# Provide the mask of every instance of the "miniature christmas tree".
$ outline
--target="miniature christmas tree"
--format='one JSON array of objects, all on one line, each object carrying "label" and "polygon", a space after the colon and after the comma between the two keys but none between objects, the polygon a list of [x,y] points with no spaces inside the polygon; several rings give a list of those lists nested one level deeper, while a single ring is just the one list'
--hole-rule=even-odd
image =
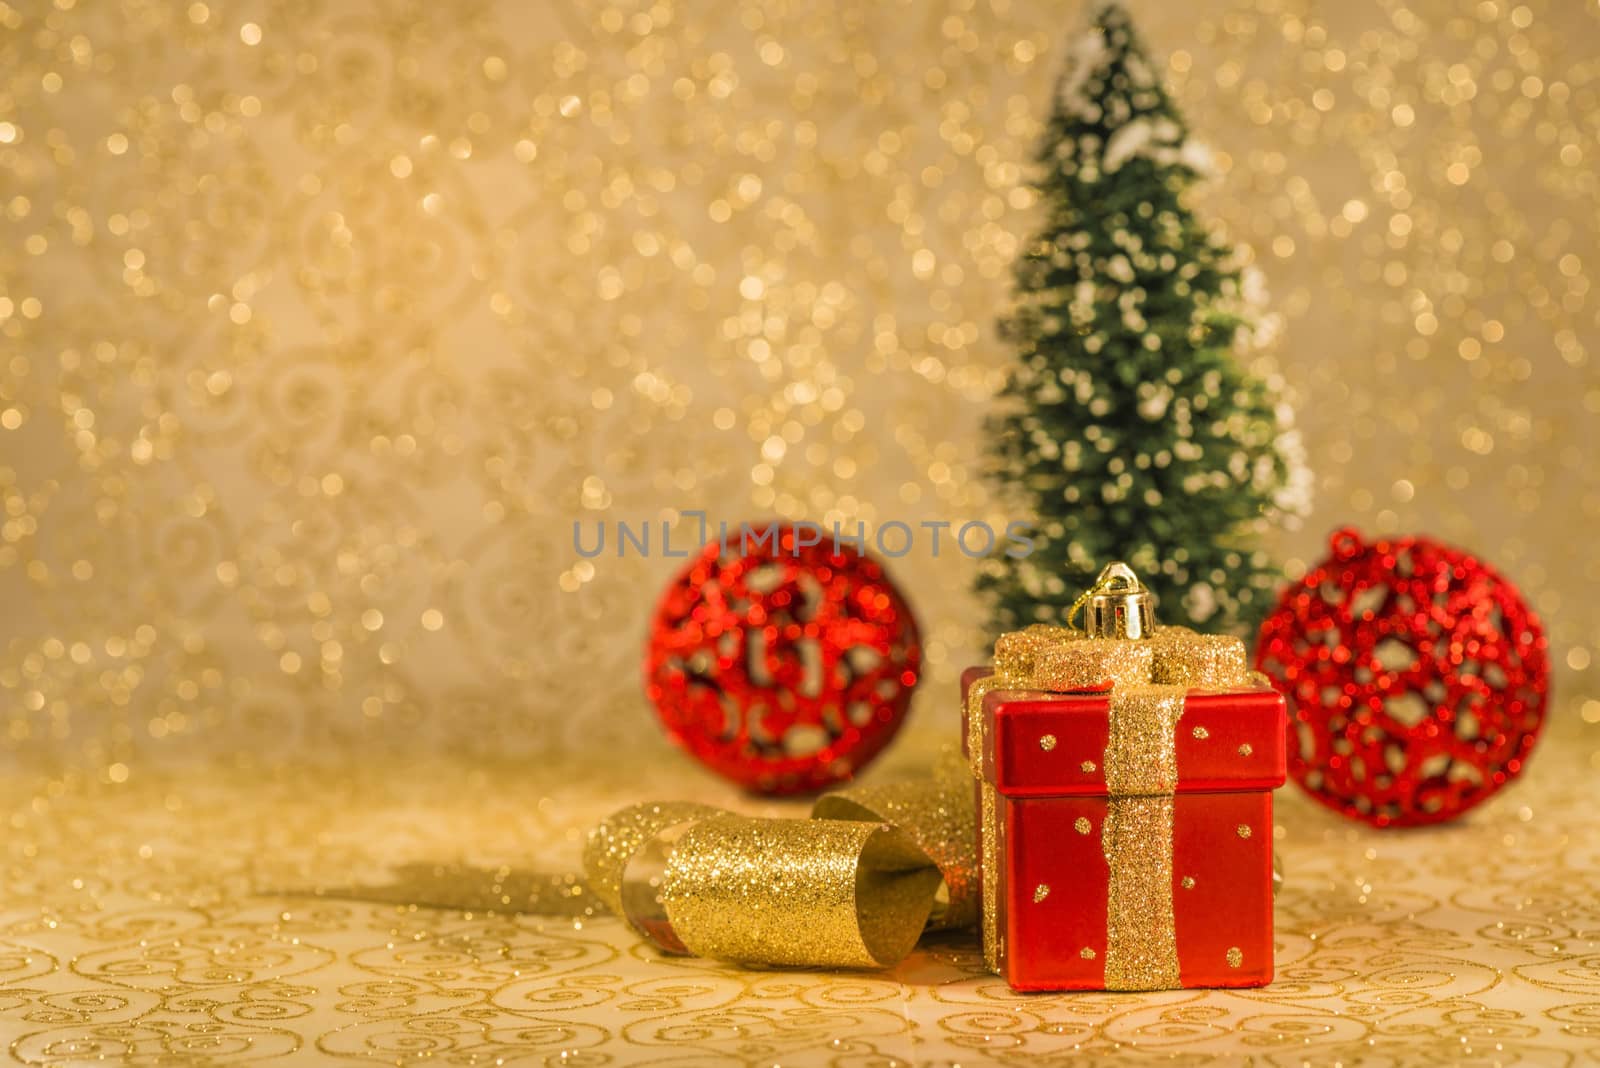
[{"label": "miniature christmas tree", "polygon": [[1183,119],[1163,88],[1124,10],[1115,3],[1098,8],[1088,31],[1072,42],[1036,163],[1045,225],[1023,252],[1015,269],[1017,305],[1001,329],[1019,355],[989,426],[990,473],[1004,498],[1030,512],[1035,522],[1033,551],[985,559],[977,585],[993,606],[995,628],[1009,629],[1035,622],[1063,623],[1076,595],[1108,560],[1125,559],[1159,597],[1162,619],[1214,631],[1245,631],[1258,624],[1280,575],[1257,543],[1266,525],[1302,510],[1308,481],[1289,411],[1277,398],[1277,381],[1252,373],[1244,362],[1263,334],[1251,312],[1256,286],[1233,251],[1189,210],[1188,191],[1208,170],[1204,149],[1189,140]]}]

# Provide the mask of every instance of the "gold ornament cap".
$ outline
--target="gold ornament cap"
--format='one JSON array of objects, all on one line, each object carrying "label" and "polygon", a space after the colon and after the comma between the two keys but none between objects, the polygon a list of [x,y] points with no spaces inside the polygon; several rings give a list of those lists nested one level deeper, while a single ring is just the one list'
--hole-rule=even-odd
[{"label": "gold ornament cap", "polygon": [[1125,563],[1117,561],[1106,566],[1090,589],[1080,600],[1084,613],[1083,631],[1091,638],[1144,639],[1154,636],[1154,595],[1142,584],[1133,570]]}]

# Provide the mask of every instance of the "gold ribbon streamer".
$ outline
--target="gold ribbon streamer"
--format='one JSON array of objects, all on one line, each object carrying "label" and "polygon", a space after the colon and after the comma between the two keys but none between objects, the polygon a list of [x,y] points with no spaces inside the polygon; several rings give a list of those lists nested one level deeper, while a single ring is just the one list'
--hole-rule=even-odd
[{"label": "gold ribbon streamer", "polygon": [[1111,797],[1102,834],[1102,846],[1110,871],[1107,902],[1107,938],[1104,972],[1105,988],[1122,991],[1169,989],[1181,985],[1176,942],[1175,909],[1172,893],[1174,797],[1167,796]]},{"label": "gold ribbon streamer", "polygon": [[898,825],[937,866],[945,884],[938,890],[928,926],[932,929],[963,929],[977,922],[980,904],[977,849],[977,826],[971,781],[959,754],[952,751],[941,756],[931,777],[900,782],[852,786],[820,797],[811,811],[814,818],[869,821]]},{"label": "gold ribbon streamer", "polygon": [[819,799],[809,820],[748,818],[692,803],[643,804],[616,812],[592,832],[583,858],[590,887],[605,903],[660,949],[746,963],[827,967],[885,967],[905,957],[926,927],[969,925],[978,908],[975,880],[975,819],[964,765],[951,761],[930,779],[851,788]]},{"label": "gold ribbon streamer", "polygon": [[997,690],[1085,693],[1110,691],[1109,736],[1103,760],[1109,803],[1101,841],[1109,872],[1105,977],[1107,990],[1163,989],[1179,985],[1174,910],[1171,894],[1173,799],[1177,784],[1176,731],[1188,689],[1218,689],[1254,684],[1243,642],[1236,638],[1198,634],[1183,627],[1158,627],[1150,640],[1091,638],[1069,628],[1039,625],[1002,635],[995,644],[995,673],[978,680],[969,688],[966,716],[966,746],[972,774],[978,779],[983,948],[986,966],[999,973],[1002,945],[999,927],[1000,799],[993,785],[983,778],[984,697]]},{"label": "gold ribbon streamer", "polygon": [[714,817],[692,826],[672,853],[662,894],[669,917],[686,947],[696,955],[749,963],[843,967],[884,967],[909,954],[926,923],[940,879],[937,869],[902,830],[860,821],[755,819],[729,815]]},{"label": "gold ribbon streamer", "polygon": [[636,931],[668,952],[683,953],[689,952],[672,927],[659,892],[672,833],[703,819],[723,814],[720,808],[689,802],[637,804],[614,813],[592,831],[585,845],[583,864],[589,889],[615,914],[625,919]]}]

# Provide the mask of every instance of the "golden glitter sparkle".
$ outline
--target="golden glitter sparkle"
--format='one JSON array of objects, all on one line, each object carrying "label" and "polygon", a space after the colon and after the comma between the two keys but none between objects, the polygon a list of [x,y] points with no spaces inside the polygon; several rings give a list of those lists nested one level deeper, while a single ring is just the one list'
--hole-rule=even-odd
[{"label": "golden glitter sparkle", "polygon": [[1252,830],[1250,826],[1246,824],[1241,824],[1236,827],[1237,836],[1241,839],[1249,839],[1252,835]]},{"label": "golden glitter sparkle", "polygon": [[1086,760],[1080,763],[1080,770],[1085,773],[1092,773],[1097,770],[1097,766],[1094,761]]},{"label": "golden glitter sparkle", "polygon": [[1088,960],[1092,960],[1096,959],[1097,955],[1096,951],[1091,947],[1086,946],[1081,949],[1079,954],[1081,959]]},{"label": "golden glitter sparkle", "polygon": [[[351,750],[419,744],[391,730],[397,718],[460,701],[467,678],[484,715],[427,717],[450,743],[525,754],[653,744],[614,709],[635,697],[637,650],[625,642],[590,642],[581,686],[547,655],[599,619],[620,634],[644,630],[662,561],[556,553],[536,535],[586,518],[669,513],[691,502],[715,515],[878,523],[1000,518],[992,488],[975,476],[989,400],[1017,353],[992,329],[1039,205],[1026,180],[1075,16],[1041,2],[966,5],[877,28],[880,5],[845,0],[824,19],[800,7],[568,6],[483,0],[465,20],[450,6],[247,5],[124,5],[12,2],[5,10],[7,101],[0,126],[4,373],[0,373],[0,562],[16,627],[0,653],[7,750],[138,769],[149,752],[277,751],[324,725]],[[1593,211],[1593,2],[1414,0],[1394,9],[1242,1],[1136,12],[1158,65],[1215,170],[1202,202],[1262,277],[1316,486],[1305,527],[1273,537],[1292,578],[1334,525],[1454,531],[1521,583],[1548,626],[1559,690],[1600,656],[1600,599],[1572,595],[1566,582],[1596,578],[1589,550],[1570,530],[1593,522],[1600,472],[1576,431],[1600,414],[1594,332],[1600,215]],[[956,560],[906,559],[933,646],[923,695],[949,692],[982,619]],[[149,545],[131,598],[110,589],[130,545]],[[221,717],[213,697],[252,686],[258,714]]]},{"label": "golden glitter sparkle", "polygon": [[691,825],[670,849],[660,895],[674,933],[693,954],[717,959],[758,963],[878,968],[895,962],[910,951],[927,920],[941,878],[938,871],[904,831],[868,821],[817,819],[763,819],[717,814]]},{"label": "golden glitter sparkle", "polygon": [[1243,956],[1241,949],[1238,947],[1230,947],[1227,951],[1226,956],[1226,960],[1229,967],[1237,969],[1242,966]]},{"label": "golden glitter sparkle", "polygon": [[1249,757],[1253,752],[1253,747],[1248,743],[1243,743],[1238,747],[1237,752],[1240,757]]},{"label": "golden glitter sparkle", "polygon": [[1088,818],[1079,816],[1074,823],[1075,830],[1081,835],[1087,835],[1092,831],[1092,826],[1091,822]]},{"label": "golden glitter sparkle", "polygon": [[1051,734],[1045,734],[1040,738],[1039,743],[1040,749],[1046,752],[1050,752],[1056,747],[1057,739],[1055,735]]},{"label": "golden glitter sparkle", "polygon": [[1194,738],[1203,740],[1209,738],[1209,731],[1204,726],[1197,726],[1192,729],[1192,734]]},{"label": "golden glitter sparkle", "polygon": [[992,972],[998,972],[1002,953],[1002,934],[999,923],[999,897],[990,889],[1000,885],[1000,859],[1004,826],[999,820],[999,796],[992,783],[983,780],[979,786],[979,856],[980,886],[989,892],[982,893],[980,903],[980,918],[985,966]]},{"label": "golden glitter sparkle", "polygon": [[[1059,692],[1110,681],[1116,685],[1131,685],[1149,681],[1152,675],[1156,643],[1094,638],[1081,638],[1063,641],[1058,633],[1036,633],[1034,628],[1015,633],[1025,636],[1015,650],[1007,650],[1007,659],[1027,659],[1030,669],[1027,673],[1039,688]],[[998,670],[1002,663],[1002,653],[997,641],[996,664]]]},{"label": "golden glitter sparkle", "polygon": [[1105,981],[1107,990],[1151,990],[1177,987],[1180,979],[1172,885],[1174,798],[1170,796],[1112,797],[1102,831],[1102,848],[1108,867]]},{"label": "golden glitter sparkle", "polygon": [[1184,876],[1181,880],[1181,886],[1185,889],[1192,889],[1196,884],[1196,880],[1191,876]]},{"label": "golden glitter sparkle", "polygon": [[1162,626],[1157,628],[1151,644],[1154,652],[1153,682],[1189,688],[1225,688],[1249,684],[1248,652],[1242,640],[1233,636],[1201,634],[1183,626]]},{"label": "golden glitter sparkle", "polygon": [[[13,873],[10,903],[61,920],[53,945],[40,930],[31,988],[102,988],[67,965],[129,918],[108,896],[94,912],[35,887],[70,883],[103,836],[161,844],[169,827],[229,862],[273,827],[312,842],[327,815],[314,790],[197,800],[185,781],[183,816],[122,800],[171,761],[295,763],[307,738],[364,769],[419,747],[553,762],[605,753],[652,759],[662,742],[635,717],[638,647],[666,561],[552,552],[548,530],[698,505],[716,516],[911,523],[998,515],[1003,510],[976,471],[989,399],[1016,353],[991,329],[1038,201],[1024,183],[1076,13],[1042,2],[947,5],[916,19],[858,0],[827,6],[476,4],[167,4],[11,3],[0,7],[6,64],[0,138],[0,577],[8,586],[0,675],[6,758],[116,787],[80,820],[30,820],[13,838],[72,836]],[[1589,0],[1415,0],[1371,6],[1235,0],[1222,5],[1135,5],[1156,62],[1214,165],[1202,202],[1265,281],[1281,365],[1316,477],[1310,518],[1271,540],[1292,579],[1320,554],[1329,527],[1450,533],[1515,578],[1544,616],[1556,672],[1550,730],[1600,731],[1600,704],[1581,674],[1600,659],[1600,573],[1590,542],[1600,477],[1585,431],[1599,414],[1600,213],[1595,212],[1596,4]],[[399,1026],[337,994],[377,970],[408,969],[421,1000],[459,997],[383,949],[391,911],[349,905],[358,936],[325,967],[297,970],[295,1049]],[[931,710],[986,638],[958,556],[902,561],[932,654],[918,702]],[[1562,999],[1508,968],[1496,992],[1539,1048],[1571,1041]],[[1251,1053],[1239,1014],[1172,1049],[1199,1061]],[[221,885],[194,936],[227,942],[258,908]],[[1444,908],[1420,916],[1468,968],[1498,952]],[[596,924],[572,945],[616,964],[616,997],[650,976]],[[1458,872],[1427,843],[1402,873],[1426,901]],[[1420,1008],[1418,1045],[1442,1063],[1459,1055],[1459,1024]],[[473,853],[512,821],[485,818],[517,785],[452,818]],[[541,806],[536,830],[557,853],[594,817]],[[105,892],[138,904],[149,878],[107,856]],[[659,1024],[597,999],[599,1025],[654,1034]],[[1344,842],[1299,853],[1315,879],[1339,871]],[[824,1004],[849,976],[805,975],[803,1002]],[[1309,1037],[1305,1058],[1330,1063],[1355,1037]],[[913,716],[900,745],[944,738],[935,716]],[[352,864],[390,858],[389,843],[352,835]],[[1494,898],[1517,895],[1509,861],[1483,869]],[[173,971],[154,1019],[197,988]],[[1544,794],[1539,820],[1566,818],[1569,791]],[[244,1020],[224,986],[211,1016]],[[909,1036],[944,1042],[954,1014]],[[1349,968],[1392,973],[1358,946]],[[616,804],[656,793],[604,783]]]},{"label": "golden glitter sparkle", "polygon": [[937,905],[930,926],[938,928],[959,928],[973,925],[979,912],[975,807],[970,800],[972,785],[966,762],[957,751],[941,755],[931,777],[853,785],[824,795],[813,804],[812,815],[817,818],[866,820],[892,824],[905,830],[937,865],[945,881],[946,900]]},{"label": "golden glitter sparkle", "polygon": [[1106,781],[1108,792],[1114,796],[1170,794],[1177,786],[1176,726],[1183,714],[1186,692],[1182,687],[1166,685],[1117,687],[1111,694],[1110,731],[1106,751]]},{"label": "golden glitter sparkle", "polygon": [[1033,892],[1033,902],[1038,903],[1043,901],[1049,896],[1051,889],[1048,884],[1041,883],[1036,886]]}]

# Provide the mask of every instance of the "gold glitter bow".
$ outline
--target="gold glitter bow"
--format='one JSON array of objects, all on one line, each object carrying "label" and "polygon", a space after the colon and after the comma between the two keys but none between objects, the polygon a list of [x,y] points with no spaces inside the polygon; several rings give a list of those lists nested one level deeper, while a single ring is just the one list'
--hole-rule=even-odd
[{"label": "gold glitter bow", "polygon": [[906,956],[926,926],[953,927],[971,924],[977,915],[975,824],[971,786],[960,763],[949,762],[929,779],[851,788],[819,799],[809,820],[749,818],[688,802],[635,805],[614,814],[592,832],[583,858],[590,890],[662,950],[754,964],[883,968]]},{"label": "gold glitter bow", "polygon": [[[1106,974],[1108,990],[1162,989],[1179,986],[1174,909],[1171,897],[1173,798],[1177,786],[1176,729],[1189,690],[1256,685],[1257,676],[1249,670],[1244,643],[1235,637],[1201,635],[1182,627],[1155,627],[1148,638],[1096,637],[1074,628],[1039,625],[1001,635],[995,645],[994,674],[976,680],[967,692],[966,753],[979,784],[981,905],[985,962],[993,971],[1000,971],[999,884],[999,792],[983,776],[985,695],[998,690],[1094,693],[1110,692],[1109,733],[1103,764],[1109,802],[1101,840],[1112,878],[1108,891]],[[1110,568],[1074,608],[1072,616],[1107,584]]]}]

